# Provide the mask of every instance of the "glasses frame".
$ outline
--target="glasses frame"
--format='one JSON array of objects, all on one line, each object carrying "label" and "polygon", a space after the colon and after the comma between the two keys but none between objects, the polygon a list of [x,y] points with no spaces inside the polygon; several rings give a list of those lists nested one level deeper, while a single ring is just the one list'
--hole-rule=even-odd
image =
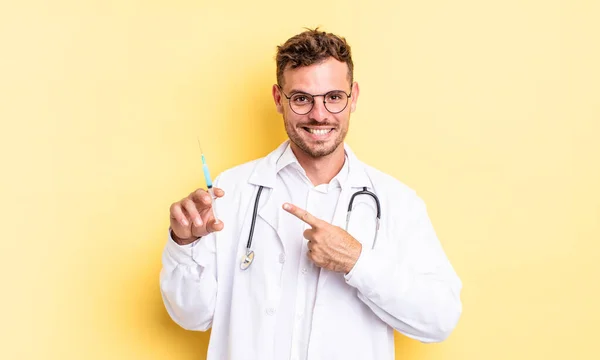
[{"label": "glasses frame", "polygon": [[[323,97],[323,103],[325,108],[329,113],[334,114],[338,114],[342,112],[346,109],[350,99],[352,95],[352,90],[349,94],[342,90],[332,90],[324,94],[315,95],[304,92],[297,92],[288,96],[278,84],[277,86],[281,92],[288,101],[289,106],[291,110],[295,113],[299,115],[305,115],[309,113],[313,110],[315,103],[315,97]],[[291,104],[290,98],[297,94],[304,94],[312,97],[313,99],[312,105],[308,111],[304,113],[299,113],[294,110]],[[343,92],[347,97],[345,106],[339,111],[335,112],[330,111],[327,107],[326,96],[334,92]]]}]

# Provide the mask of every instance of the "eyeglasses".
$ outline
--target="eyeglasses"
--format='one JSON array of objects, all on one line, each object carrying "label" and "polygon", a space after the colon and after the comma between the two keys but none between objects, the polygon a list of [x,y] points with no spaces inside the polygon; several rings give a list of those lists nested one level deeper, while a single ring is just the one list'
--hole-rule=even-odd
[{"label": "eyeglasses", "polygon": [[280,90],[288,100],[290,107],[295,114],[302,115],[306,115],[313,109],[315,101],[315,97],[323,97],[323,102],[325,107],[330,113],[335,114],[342,112],[346,107],[348,103],[348,99],[351,97],[351,93],[349,94],[341,90],[335,90],[319,95],[314,95],[301,92],[297,92],[289,96],[279,87]]}]

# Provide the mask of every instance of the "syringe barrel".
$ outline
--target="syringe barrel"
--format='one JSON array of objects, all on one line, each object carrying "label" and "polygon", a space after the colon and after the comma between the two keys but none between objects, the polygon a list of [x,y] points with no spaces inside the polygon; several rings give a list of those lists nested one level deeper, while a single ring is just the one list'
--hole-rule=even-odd
[{"label": "syringe barrel", "polygon": [[206,183],[208,188],[211,189],[212,187],[212,183],[208,167],[205,163],[203,166],[203,169]]}]

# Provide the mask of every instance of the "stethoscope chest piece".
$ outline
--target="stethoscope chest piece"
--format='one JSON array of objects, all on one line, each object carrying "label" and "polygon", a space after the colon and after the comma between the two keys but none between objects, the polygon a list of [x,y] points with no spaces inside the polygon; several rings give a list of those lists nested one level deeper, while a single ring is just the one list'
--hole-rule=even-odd
[{"label": "stethoscope chest piece", "polygon": [[254,252],[252,251],[247,251],[245,255],[242,260],[241,267],[242,270],[246,270],[251,264],[253,262],[254,256]]}]

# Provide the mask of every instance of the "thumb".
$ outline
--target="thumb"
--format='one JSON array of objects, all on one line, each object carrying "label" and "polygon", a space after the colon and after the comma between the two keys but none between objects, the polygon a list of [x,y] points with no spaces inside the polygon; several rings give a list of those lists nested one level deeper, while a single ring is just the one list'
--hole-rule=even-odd
[{"label": "thumb", "polygon": [[218,224],[214,218],[211,218],[206,225],[206,228],[209,233],[221,231],[224,227],[224,225],[223,221],[219,219]]}]

